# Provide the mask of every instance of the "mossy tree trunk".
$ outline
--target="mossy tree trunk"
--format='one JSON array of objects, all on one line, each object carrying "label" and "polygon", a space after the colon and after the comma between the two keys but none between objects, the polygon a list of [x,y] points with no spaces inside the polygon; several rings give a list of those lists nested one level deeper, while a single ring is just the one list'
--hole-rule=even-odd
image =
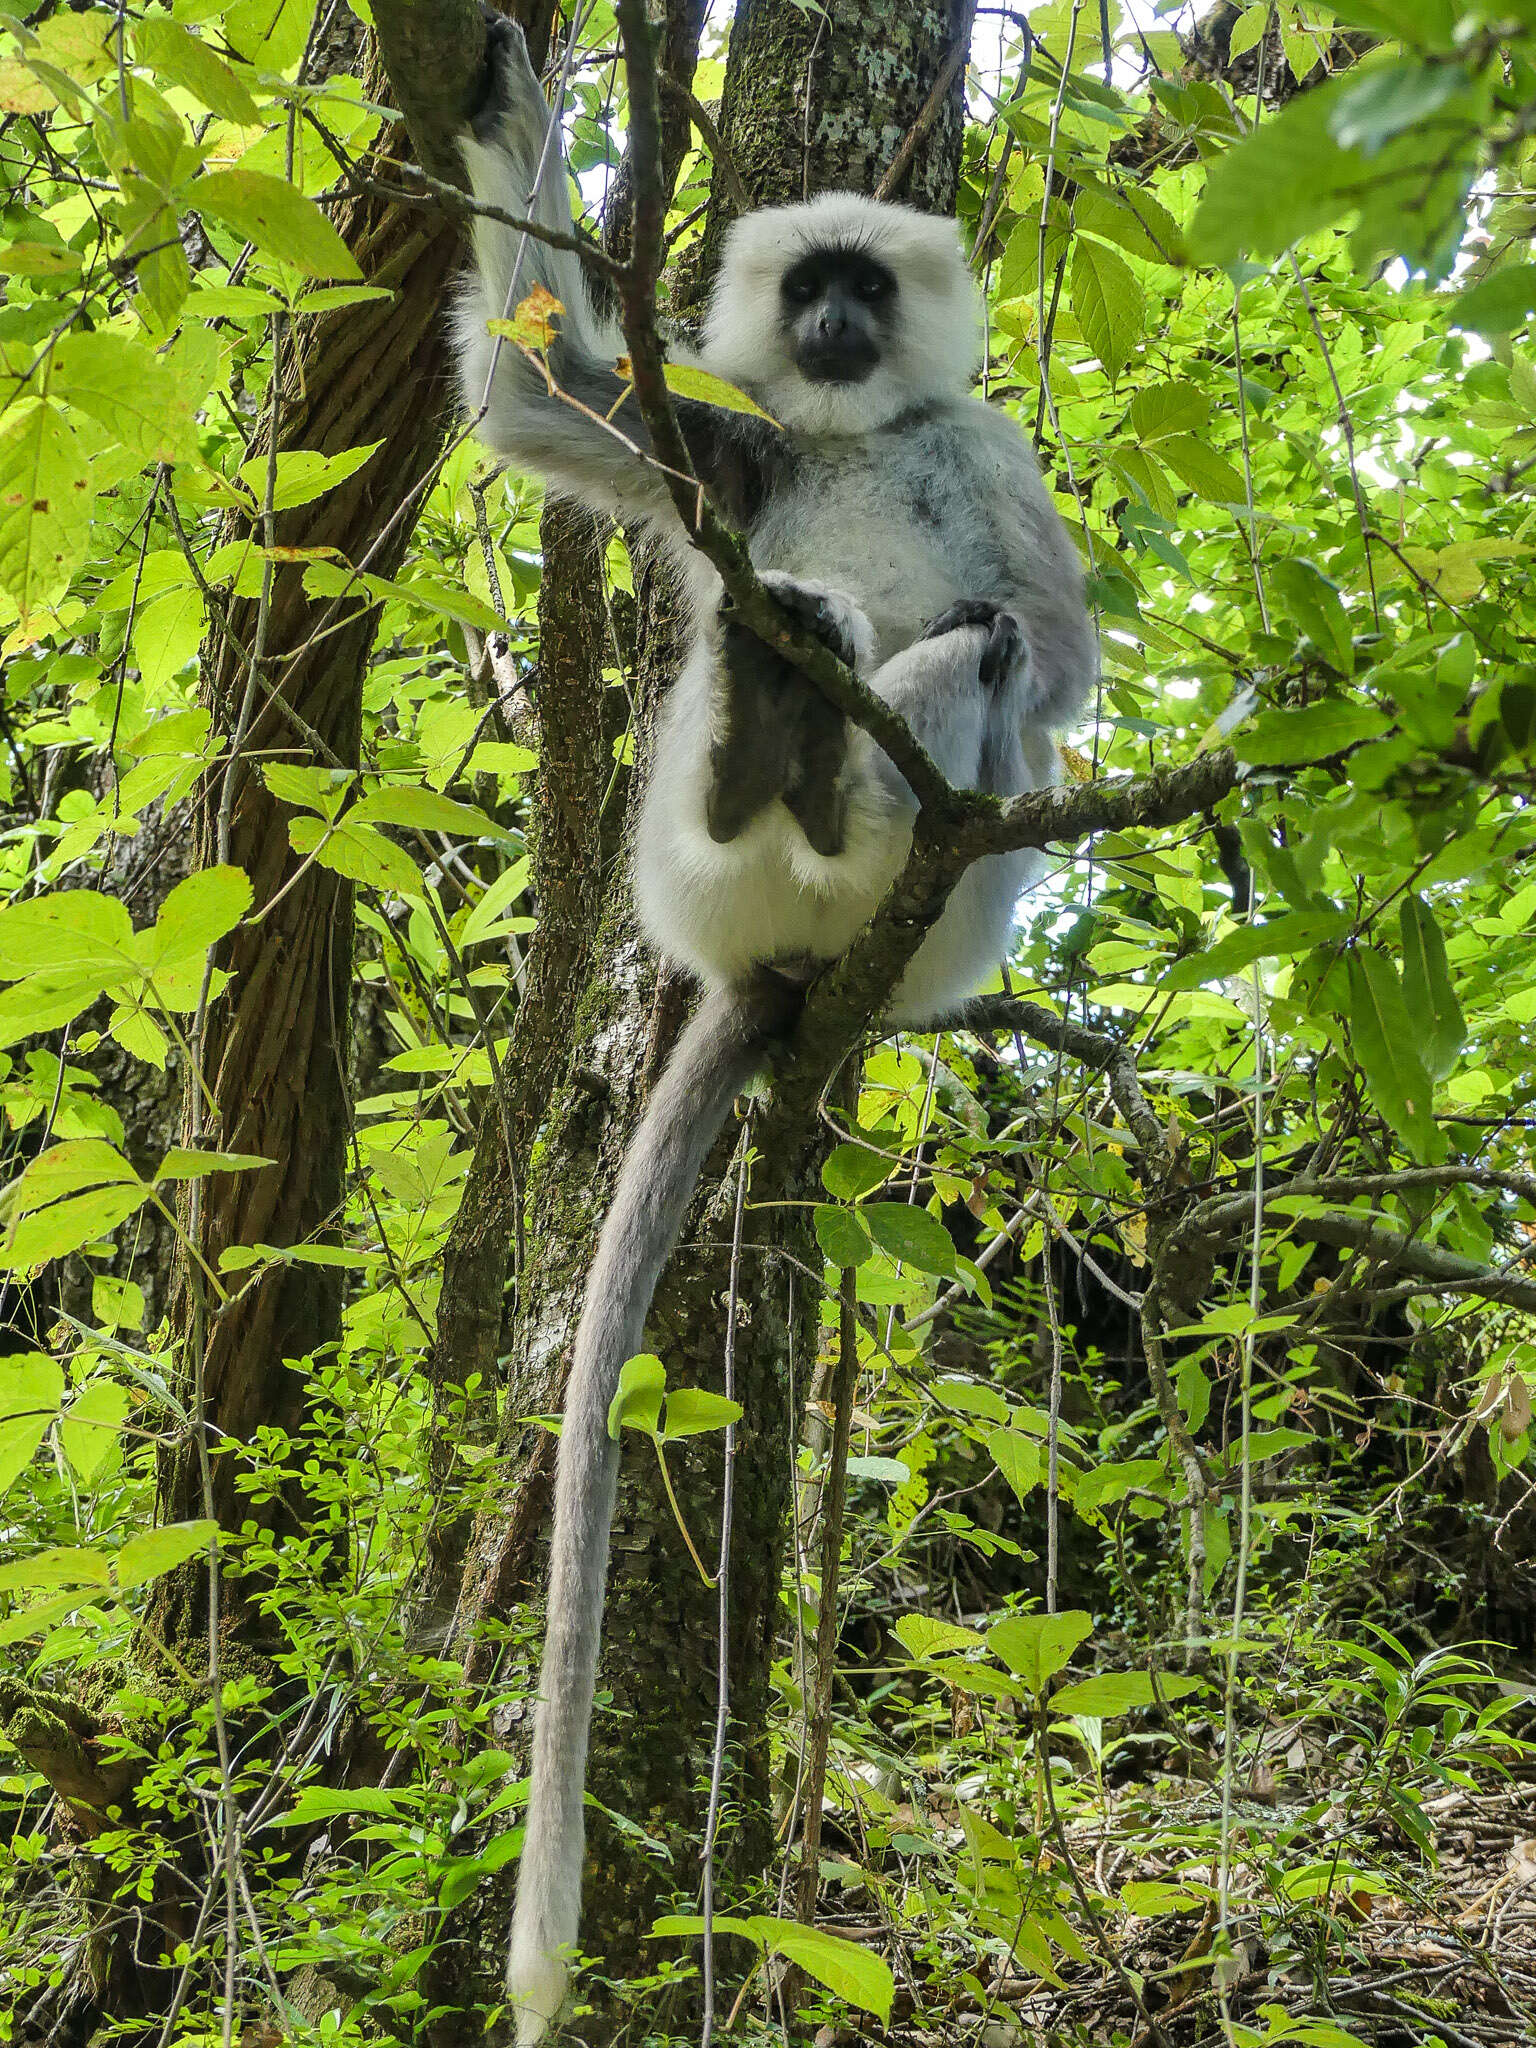
[{"label": "mossy tree trunk", "polygon": [[[633,1124],[691,998],[639,941],[622,875],[610,876],[591,975],[562,1025],[568,1042],[526,1200],[526,1254],[515,1317],[504,1438],[505,1505],[476,1528],[465,1559],[458,1613],[470,1630],[469,1676],[477,1682],[514,1677],[499,1643],[541,1582],[554,1441],[526,1419],[561,1406],[573,1327],[597,1227]],[[648,1842],[592,1813],[582,1946],[615,1978],[654,1971],[659,1951],[646,1933],[657,1911],[696,1905],[699,1840],[715,1728],[719,1596],[702,1583],[658,1480],[654,1456],[645,1444],[626,1452],[616,1519],[599,1709],[594,1726],[590,1790],[645,1831]],[[729,1660],[732,1713],[721,1862],[733,1903],[770,1867],[772,1850],[766,1732],[791,1481],[800,1414],[814,1369],[821,1258],[805,1225],[824,1143],[811,1089],[806,1111],[754,1161],[736,1322],[737,1396],[746,1408],[737,1446]],[[785,0],[744,0],[734,20],[721,120],[722,140],[759,203],[837,187],[872,190],[923,111],[957,44],[969,41],[972,0],[871,8],[862,0],[835,0],[823,11],[804,11]],[[647,1332],[674,1385],[721,1386],[733,1197],[741,1131],[723,1135],[682,1245],[662,1283]],[[512,1872],[482,1885],[465,1911],[453,1982],[433,1986],[457,2003],[497,1996],[513,1881]],[[957,77],[923,132],[900,197],[932,211],[954,208],[964,111]],[[673,1456],[675,1480],[693,1541],[707,1560],[717,1551],[722,1474],[719,1439],[703,1437]],[[668,591],[653,577],[642,588],[642,711],[647,715],[678,627]],[[717,177],[705,245],[713,251],[725,218],[725,181]],[[612,2010],[573,2025],[573,2038],[611,2039]],[[686,2022],[687,1986],[665,2014],[669,2026]]]}]

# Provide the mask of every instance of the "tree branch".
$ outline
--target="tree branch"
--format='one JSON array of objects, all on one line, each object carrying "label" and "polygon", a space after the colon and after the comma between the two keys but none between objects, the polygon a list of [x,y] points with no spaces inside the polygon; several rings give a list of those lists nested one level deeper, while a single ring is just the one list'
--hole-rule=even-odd
[{"label": "tree branch", "polygon": [[991,997],[969,1004],[959,1022],[962,1028],[973,1030],[1016,1030],[1043,1046],[1073,1058],[1103,1075],[1128,1129],[1134,1134],[1153,1172],[1161,1178],[1172,1165],[1172,1153],[1162,1128],[1146,1100],[1131,1049],[1119,1040],[1063,1019],[1043,1005],[1017,998]]}]

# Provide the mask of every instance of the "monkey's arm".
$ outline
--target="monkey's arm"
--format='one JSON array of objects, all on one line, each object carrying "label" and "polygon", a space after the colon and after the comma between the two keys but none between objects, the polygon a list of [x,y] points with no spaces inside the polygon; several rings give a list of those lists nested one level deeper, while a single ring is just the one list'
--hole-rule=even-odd
[{"label": "monkey's arm", "polygon": [[1019,622],[1025,655],[1023,708],[1026,716],[1054,729],[1069,725],[1093,695],[1099,675],[1099,645],[1086,600],[1081,559],[1040,475],[1033,455],[1017,425],[1004,415],[978,405],[978,431],[987,479],[988,525],[1004,565],[1003,588],[995,593]]},{"label": "monkey's arm", "polygon": [[[617,323],[600,315],[591,301],[579,256],[482,216],[475,224],[476,279],[458,310],[461,381],[469,408],[483,418],[483,436],[497,451],[599,510],[676,525],[664,477],[650,461],[651,442],[637,404],[613,366],[626,347]],[[482,97],[460,141],[474,197],[566,236],[575,234],[562,141],[515,23],[497,15],[488,22],[487,66]],[[783,438],[768,422],[693,401],[676,400],[675,407],[695,470],[734,522],[749,523],[768,486]],[[561,303],[547,362],[557,390],[512,342],[490,336],[485,323],[508,316],[540,285]]]}]

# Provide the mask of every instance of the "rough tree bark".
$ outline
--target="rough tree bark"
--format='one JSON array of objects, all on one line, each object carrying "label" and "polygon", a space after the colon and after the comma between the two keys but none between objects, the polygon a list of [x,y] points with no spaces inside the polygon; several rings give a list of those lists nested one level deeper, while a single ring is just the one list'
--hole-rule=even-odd
[{"label": "rough tree bark", "polygon": [[[209,1177],[201,1194],[197,1247],[214,1271],[225,1246],[258,1241],[283,1247],[320,1237],[338,1218],[347,1167],[353,942],[351,885],[313,863],[260,924],[237,935],[218,962],[231,978],[209,1014],[204,1065],[214,1107],[204,1117],[203,1141],[275,1161],[260,1172]],[[307,321],[300,345],[283,350],[277,446],[333,453],[372,440],[383,442],[368,465],[321,500],[277,518],[277,541],[283,548],[330,549],[387,577],[397,570],[414,528],[418,489],[438,460],[455,401],[444,311],[463,252],[457,225],[444,215],[367,195],[346,205],[337,222],[368,283],[387,287],[391,295]],[[288,842],[288,811],[249,763],[273,745],[299,760],[357,764],[363,685],[378,609],[351,599],[340,608],[305,597],[301,563],[275,571],[252,718],[236,775],[227,857],[250,875],[258,908],[277,896],[298,866]],[[250,1444],[262,1424],[292,1430],[303,1417],[303,1382],[289,1365],[339,1338],[343,1276],[329,1267],[279,1265],[211,1325],[201,1366],[208,1421],[225,1444]],[[233,732],[257,629],[255,599],[233,599],[204,648],[204,690],[219,732]],[[159,1507],[166,1520],[205,1512],[194,1447],[182,1443],[162,1461]],[[169,1640],[200,1624],[197,1573],[167,1579],[156,1626]],[[235,1529],[249,1511],[238,1494],[235,1458],[213,1460],[213,1513]],[[216,858],[222,771],[205,788],[197,828],[197,866]],[[195,1329],[193,1293],[183,1270],[173,1303],[176,1327],[186,1337]],[[387,176],[407,144],[398,130],[382,143],[376,167]]]}]

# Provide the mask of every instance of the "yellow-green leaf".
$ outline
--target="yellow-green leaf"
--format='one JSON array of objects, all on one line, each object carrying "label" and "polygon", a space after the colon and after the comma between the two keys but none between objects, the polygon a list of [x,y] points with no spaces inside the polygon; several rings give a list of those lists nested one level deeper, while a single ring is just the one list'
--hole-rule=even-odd
[{"label": "yellow-green leaf", "polygon": [[236,168],[211,172],[192,187],[188,196],[200,211],[242,235],[267,254],[312,276],[361,280],[362,273],[342,238],[315,202],[282,180],[254,170]]}]

